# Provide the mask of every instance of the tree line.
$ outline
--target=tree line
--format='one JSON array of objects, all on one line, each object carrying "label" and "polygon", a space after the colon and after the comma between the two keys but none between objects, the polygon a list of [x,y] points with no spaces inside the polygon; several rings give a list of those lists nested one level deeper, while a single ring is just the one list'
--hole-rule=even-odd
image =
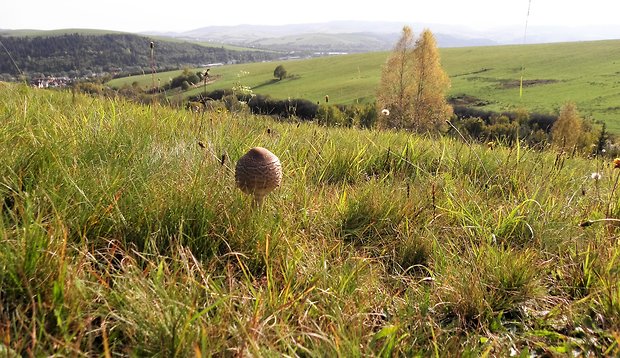
[{"label": "tree line", "polygon": [[161,71],[186,67],[195,67],[209,63],[250,62],[269,60],[278,57],[276,53],[264,51],[245,51],[229,50],[222,47],[209,47],[184,42],[158,41],[154,42],[153,59],[149,45],[152,40],[147,37],[129,34],[116,34],[94,35],[74,33],[54,36],[34,36],[30,37],[2,36],[0,39],[15,62],[15,65],[8,56],[0,56],[0,74],[19,75],[17,67],[26,74],[40,73],[57,76],[65,75],[70,72],[81,75],[87,72],[101,73],[106,72],[124,74],[136,71],[150,72],[153,61],[157,71]]}]

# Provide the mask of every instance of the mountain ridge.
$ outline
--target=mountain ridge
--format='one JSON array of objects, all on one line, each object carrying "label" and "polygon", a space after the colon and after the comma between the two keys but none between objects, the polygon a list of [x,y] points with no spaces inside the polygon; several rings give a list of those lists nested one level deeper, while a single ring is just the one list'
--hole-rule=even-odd
[{"label": "mountain ridge", "polygon": [[[510,25],[475,29],[469,26],[432,23],[417,23],[373,21],[331,21],[323,22],[300,24],[274,25],[255,25],[247,24],[227,26],[208,26],[182,32],[144,32],[148,34],[157,34],[193,40],[223,42],[245,46],[252,44],[258,46],[275,38],[284,38],[292,36],[299,36],[304,39],[311,35],[322,34],[328,34],[333,36],[356,33],[370,33],[384,35],[389,34],[391,39],[398,38],[404,25],[411,27],[415,33],[420,33],[425,27],[431,29],[437,38],[439,47],[455,47],[542,43],[588,41],[620,38],[620,25],[601,25],[568,27],[564,26],[529,26],[524,38],[524,26],[516,25]],[[383,42],[380,47],[374,47],[373,50],[383,50],[391,47],[396,40],[389,44]]]},{"label": "mountain ridge", "polygon": [[[340,21],[330,21],[332,22],[282,25],[246,25],[224,26],[207,26],[183,32],[147,32],[143,34],[166,36],[170,36],[187,40],[227,43],[242,46],[267,48],[277,50],[285,50],[281,47],[269,47],[276,40],[290,44],[288,50],[300,51],[307,48],[308,38],[322,36],[325,41],[316,43],[313,49],[317,50],[323,46],[326,50],[337,50],[358,52],[379,51],[390,49],[397,40],[403,27],[408,24],[396,22]],[[423,24],[411,25],[418,33],[424,28],[439,28],[449,30],[445,33],[441,31],[435,32],[440,47],[457,47],[494,45],[499,44],[491,40],[474,36],[461,36],[451,25]],[[354,34],[358,37],[358,44],[349,48],[339,48],[335,45],[345,37],[351,38]],[[296,45],[294,41],[290,41],[290,37],[298,37],[304,45]],[[370,37],[376,42],[372,45],[363,42]]]}]

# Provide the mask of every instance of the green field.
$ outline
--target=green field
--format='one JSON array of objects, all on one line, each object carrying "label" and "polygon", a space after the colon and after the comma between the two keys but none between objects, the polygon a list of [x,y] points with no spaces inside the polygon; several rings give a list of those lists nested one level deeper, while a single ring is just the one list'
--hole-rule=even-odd
[{"label": "green field", "polygon": [[[441,49],[442,62],[452,81],[451,96],[466,95],[477,98],[486,104],[480,108],[499,111],[523,108],[542,113],[555,113],[567,101],[575,102],[583,115],[607,122],[610,130],[620,133],[620,40],[516,46],[503,46]],[[212,68],[211,73],[222,77],[207,89],[230,88],[238,81],[253,88],[254,93],[267,94],[277,98],[302,98],[319,101],[329,94],[331,103],[349,104],[358,101],[372,101],[387,53],[369,53],[273,63],[257,63],[217,67]],[[110,84],[117,87],[137,81],[144,86],[150,86],[151,77],[147,75],[114,80]],[[278,64],[283,64],[292,77],[281,82],[273,82],[273,71]],[[171,72],[156,75],[163,81],[167,81],[181,72]],[[525,86],[522,97],[518,96],[522,65]],[[188,92],[187,95],[199,93],[203,89],[199,88]],[[236,75],[245,70],[250,74],[240,78]]]},{"label": "green field", "polygon": [[[216,82],[208,86],[208,90],[231,88],[237,83],[252,87],[253,91],[260,94],[269,94],[276,98],[303,98],[311,100],[322,100],[327,93],[337,103],[354,103],[355,101],[372,100],[374,96],[374,89],[379,80],[381,63],[385,61],[386,53],[375,53],[371,54],[324,57],[307,60],[292,60],[280,62],[267,62],[212,67],[209,74],[220,77]],[[151,75],[141,75],[112,80],[108,83],[115,88],[130,84],[136,81],[142,86],[147,87],[151,85],[152,81]],[[291,77],[274,83],[273,71],[278,64],[283,64]],[[164,83],[181,74],[183,70],[160,73],[155,76]],[[186,92],[186,95],[194,95],[202,92],[204,88],[200,87]],[[193,69],[197,71],[205,69]]]},{"label": "green field", "polygon": [[[311,122],[291,123],[225,111],[197,114],[160,105],[142,106],[118,99],[108,100],[64,92],[33,89],[22,85],[0,83],[0,143],[0,288],[0,356],[158,356],[165,357],[258,356],[350,357],[431,356],[619,356],[620,348],[620,255],[618,219],[620,215],[620,169],[614,169],[610,158],[589,159],[521,147],[490,149],[448,137],[428,138],[409,133],[320,127]],[[235,187],[234,163],[252,146],[265,146],[281,159],[284,175],[282,184],[259,208]]]}]

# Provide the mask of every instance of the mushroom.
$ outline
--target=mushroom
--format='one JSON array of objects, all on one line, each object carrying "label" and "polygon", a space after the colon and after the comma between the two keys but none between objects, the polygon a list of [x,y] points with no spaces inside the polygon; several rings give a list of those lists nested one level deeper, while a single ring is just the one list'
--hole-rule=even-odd
[{"label": "mushroom", "polygon": [[252,148],[238,160],[235,172],[236,185],[244,193],[254,196],[255,204],[260,205],[264,197],[281,184],[282,172],[280,160],[273,153],[266,149],[261,147]]}]

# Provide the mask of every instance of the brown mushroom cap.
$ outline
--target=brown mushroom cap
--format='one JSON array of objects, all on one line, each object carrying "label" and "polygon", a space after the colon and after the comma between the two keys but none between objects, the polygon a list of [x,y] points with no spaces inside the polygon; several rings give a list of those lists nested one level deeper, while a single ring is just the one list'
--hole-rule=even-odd
[{"label": "brown mushroom cap", "polygon": [[259,147],[255,147],[250,150],[238,160],[235,173],[236,184],[243,193],[254,195],[256,201],[260,203],[267,194],[281,185],[282,173],[280,160],[275,155],[265,148]]}]

